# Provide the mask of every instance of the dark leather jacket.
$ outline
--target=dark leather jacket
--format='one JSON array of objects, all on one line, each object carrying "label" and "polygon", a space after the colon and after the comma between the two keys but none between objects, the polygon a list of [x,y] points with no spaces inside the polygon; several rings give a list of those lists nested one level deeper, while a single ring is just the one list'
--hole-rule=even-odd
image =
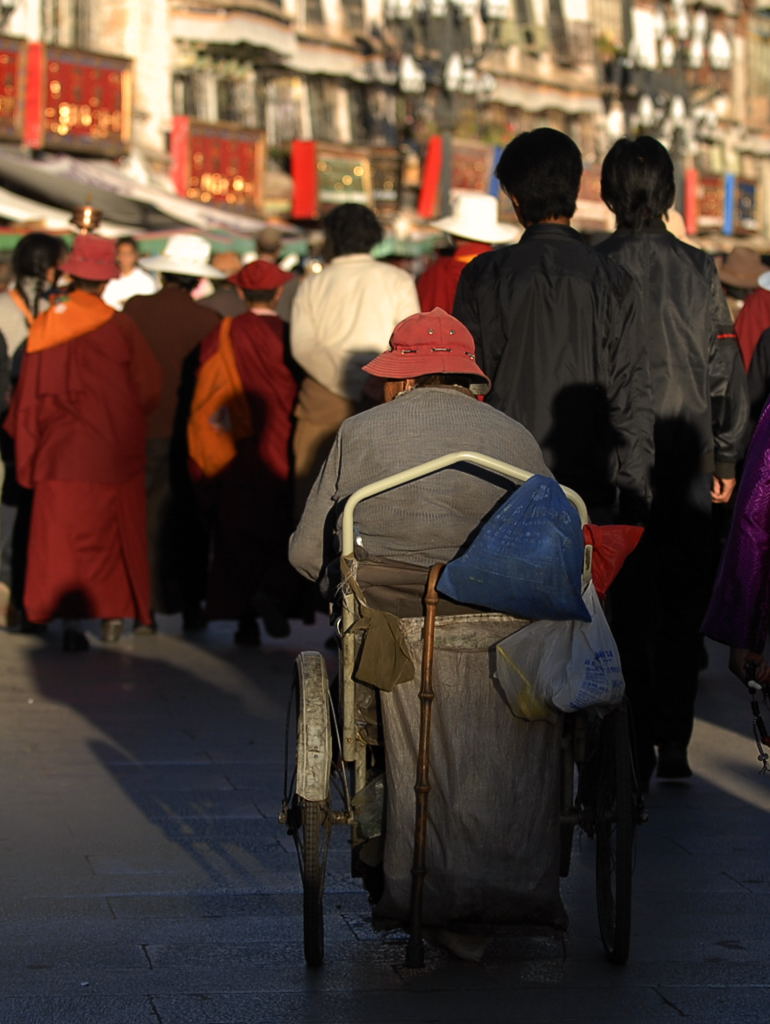
[{"label": "dark leather jacket", "polygon": [[656,475],[713,473],[726,478],[735,477],[735,464],[743,454],[748,418],[748,399],[745,374],[732,321],[712,256],[678,240],[661,222],[639,232],[621,228],[597,248],[628,271],[634,279],[642,328],[641,343],[647,351],[656,421]]},{"label": "dark leather jacket", "polygon": [[646,357],[638,348],[637,314],[631,280],[626,272],[589,246],[578,233],[566,226],[546,222],[527,228],[520,242],[475,258],[462,273],[453,313],[467,325],[477,342],[477,361],[494,382],[487,401],[525,425],[540,443],[550,469],[561,483],[571,486],[584,497],[595,520],[615,515],[627,522],[643,519],[651,497],[650,476],[653,454],[653,414]]}]

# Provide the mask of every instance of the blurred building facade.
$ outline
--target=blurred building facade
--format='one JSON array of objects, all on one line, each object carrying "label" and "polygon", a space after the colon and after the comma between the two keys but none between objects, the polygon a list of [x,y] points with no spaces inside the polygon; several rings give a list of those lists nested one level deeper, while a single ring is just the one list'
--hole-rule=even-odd
[{"label": "blurred building facade", "polygon": [[[431,140],[444,138],[436,194],[420,208],[438,213],[452,186],[493,187],[495,150],[519,132],[545,123],[570,133],[584,152],[586,171],[581,207],[587,224],[602,225],[597,179],[602,156],[615,137],[645,131],[669,145],[678,169],[680,203],[690,232],[770,233],[770,0],[668,0],[667,4],[638,0],[15,0],[1,6],[3,34],[45,45],[123,57],[131,60],[130,143],[126,156],[151,175],[169,176],[178,192],[196,200],[289,217],[298,168],[317,168],[313,182],[301,181],[300,191],[314,189],[328,201],[377,196],[391,213],[405,199],[418,206]],[[297,151],[297,143],[314,143],[312,152]]]}]

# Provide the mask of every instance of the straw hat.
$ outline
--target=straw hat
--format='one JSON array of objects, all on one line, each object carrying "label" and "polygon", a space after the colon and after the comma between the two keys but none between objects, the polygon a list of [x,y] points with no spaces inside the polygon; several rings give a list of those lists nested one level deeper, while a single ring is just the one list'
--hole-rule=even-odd
[{"label": "straw hat", "polygon": [[469,330],[458,320],[437,306],[432,311],[414,314],[401,321],[395,328],[390,339],[390,348],[363,366],[363,370],[374,376],[394,380],[402,380],[435,374],[454,374],[479,378],[470,388],[476,394],[486,394],[492,383],[475,362],[475,342]]},{"label": "straw hat", "polygon": [[211,245],[207,240],[197,235],[180,233],[169,236],[163,251],[160,255],[140,259],[140,266],[150,271],[175,274],[198,278],[224,279],[227,275],[223,271],[218,269],[210,263],[211,253]]},{"label": "straw hat", "polygon": [[492,245],[512,243],[520,237],[521,231],[513,225],[500,224],[498,220],[498,200],[493,196],[485,193],[466,190],[456,190],[452,196],[452,211],[450,215],[430,222],[432,226],[451,235]]},{"label": "straw hat", "polygon": [[760,256],[756,251],[744,246],[736,246],[729,254],[725,255],[720,254],[715,257],[719,278],[723,284],[732,287],[744,289],[753,289],[757,287],[759,278],[767,269]]}]

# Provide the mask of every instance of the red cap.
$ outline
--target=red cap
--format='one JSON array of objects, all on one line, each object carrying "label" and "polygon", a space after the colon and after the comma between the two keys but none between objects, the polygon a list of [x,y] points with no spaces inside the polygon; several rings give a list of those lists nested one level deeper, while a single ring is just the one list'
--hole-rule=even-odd
[{"label": "red cap", "polygon": [[458,320],[437,306],[430,312],[414,314],[400,322],[395,328],[390,339],[390,349],[363,366],[365,371],[375,376],[395,380],[401,380],[434,374],[455,374],[481,378],[471,387],[474,392],[485,395],[492,383],[475,362],[475,342],[469,330]]},{"label": "red cap", "polygon": [[256,260],[246,265],[236,274],[228,278],[229,281],[245,290],[260,291],[270,291],[276,289],[288,281],[293,276],[283,271],[273,263],[261,260]]},{"label": "red cap", "polygon": [[60,271],[73,277],[95,282],[106,281],[119,276],[119,270],[116,260],[116,246],[112,240],[97,235],[79,235],[75,237],[72,249],[60,265]]}]

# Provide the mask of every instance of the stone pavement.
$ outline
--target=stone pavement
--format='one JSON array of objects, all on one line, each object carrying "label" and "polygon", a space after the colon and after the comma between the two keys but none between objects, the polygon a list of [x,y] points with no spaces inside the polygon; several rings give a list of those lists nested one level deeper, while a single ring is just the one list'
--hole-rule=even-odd
[{"label": "stone pavement", "polygon": [[697,775],[690,785],[652,783],[648,822],[638,833],[631,963],[621,969],[604,961],[595,920],[592,845],[586,840],[577,849],[564,894],[572,922],[565,948],[551,939],[525,939],[495,947],[479,966],[431,950],[422,972],[403,968],[403,939],[377,935],[369,928],[366,897],[348,874],[344,829],[337,829],[327,895],[327,964],[309,972],[302,960],[300,886],[293,846],[276,819],[282,788],[285,705],[293,658],[302,647],[316,648],[328,631],[322,626],[297,628],[287,640],[268,640],[261,650],[236,649],[226,624],[192,640],[179,635],[178,620],[168,619],[157,637],[125,638],[111,649],[97,643],[89,653],[61,655],[55,628],[50,640],[0,633],[0,1023],[5,1024],[287,1024],[503,1024],[637,1024],[767,1024],[770,1015],[770,777],[758,775],[747,698],[724,669],[725,650],[711,647],[712,665],[704,674],[692,760]]}]

